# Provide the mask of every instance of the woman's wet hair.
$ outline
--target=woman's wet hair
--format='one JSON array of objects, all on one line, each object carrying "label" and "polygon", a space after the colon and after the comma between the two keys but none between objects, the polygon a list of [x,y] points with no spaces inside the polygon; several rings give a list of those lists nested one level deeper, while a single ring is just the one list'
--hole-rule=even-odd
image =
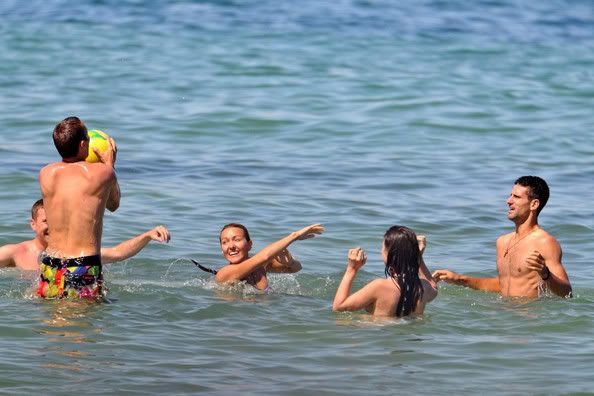
[{"label": "woman's wet hair", "polygon": [[219,236],[220,235],[221,235],[223,231],[229,228],[238,228],[242,229],[245,237],[248,242],[251,240],[250,237],[249,233],[247,229],[244,225],[237,223],[231,223],[226,225],[221,229]]},{"label": "woman's wet hair", "polygon": [[411,314],[415,309],[423,294],[423,290],[419,276],[420,253],[417,238],[415,232],[407,227],[395,225],[388,229],[385,234],[383,243],[387,256],[385,271],[386,277],[390,277],[396,282],[400,289],[400,296],[396,310],[396,316],[401,317]]}]

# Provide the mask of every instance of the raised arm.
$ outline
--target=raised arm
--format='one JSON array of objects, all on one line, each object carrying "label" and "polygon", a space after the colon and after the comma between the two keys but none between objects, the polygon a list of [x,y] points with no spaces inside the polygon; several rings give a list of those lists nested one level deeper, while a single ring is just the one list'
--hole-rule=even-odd
[{"label": "raised arm", "polygon": [[169,231],[163,226],[158,226],[153,229],[121,243],[114,247],[101,248],[101,260],[103,264],[111,263],[125,260],[137,254],[152,240],[164,243],[169,242],[170,238]]},{"label": "raised arm", "polygon": [[106,207],[109,211],[113,212],[119,208],[121,194],[119,184],[114,170],[114,178],[113,183],[107,202]]},{"label": "raised arm", "polygon": [[262,267],[267,264],[284,249],[285,249],[292,243],[297,240],[313,238],[316,234],[320,234],[324,231],[324,227],[320,224],[313,224],[291,234],[267,246],[252,257],[238,264],[227,265],[219,270],[214,278],[219,283],[240,280],[244,278],[256,269]]},{"label": "raised arm", "polygon": [[351,295],[351,288],[354,280],[359,269],[363,267],[367,259],[365,252],[360,248],[349,249],[346,270],[336,292],[332,308],[334,312],[339,311],[353,311],[365,309],[372,313],[376,300],[376,290],[378,286],[378,280],[371,282],[358,291]]},{"label": "raised arm", "polygon": [[293,257],[287,249],[283,249],[278,255],[272,258],[272,259],[266,267],[266,271],[274,273],[294,273],[299,272],[302,268],[301,263]]},{"label": "raised arm", "polygon": [[117,154],[117,146],[114,139],[110,137],[108,140],[109,146],[106,151],[102,152],[97,149],[98,148],[93,148],[94,152],[100,161],[101,162],[111,167],[113,174],[113,179],[112,184],[106,205],[106,207],[109,211],[113,212],[119,208],[121,194],[119,185],[115,171],[115,165]]},{"label": "raised arm", "polygon": [[433,278],[424,261],[423,254],[425,250],[426,244],[426,236],[420,234],[417,238],[419,246],[420,253],[419,272],[419,277],[421,282],[425,282],[427,287],[423,288],[429,292],[426,296],[428,301],[432,301],[438,294],[436,281]]}]

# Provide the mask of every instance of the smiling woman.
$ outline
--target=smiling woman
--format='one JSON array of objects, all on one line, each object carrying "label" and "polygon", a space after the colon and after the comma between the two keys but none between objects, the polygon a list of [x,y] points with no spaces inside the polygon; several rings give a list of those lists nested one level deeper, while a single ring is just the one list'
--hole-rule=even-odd
[{"label": "smiling woman", "polygon": [[253,245],[247,228],[241,224],[231,223],[223,227],[220,234],[220,243],[223,256],[230,262],[216,273],[215,280],[220,283],[244,281],[258,289],[267,291],[269,287],[266,272],[284,272],[293,273],[301,270],[301,264],[291,256],[287,249],[290,244],[297,240],[309,239],[324,231],[324,227],[319,224],[313,224],[291,233],[285,237],[267,246],[252,257],[248,256]]}]

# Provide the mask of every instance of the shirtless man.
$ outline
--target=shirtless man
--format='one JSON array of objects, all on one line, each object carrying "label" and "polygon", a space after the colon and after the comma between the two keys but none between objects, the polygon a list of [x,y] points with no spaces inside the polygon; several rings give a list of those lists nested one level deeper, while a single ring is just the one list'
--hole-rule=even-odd
[{"label": "shirtless man", "polygon": [[562,254],[559,242],[551,235],[538,225],[538,215],[546,204],[549,197],[549,188],[544,180],[535,176],[523,176],[516,180],[507,203],[509,207],[508,218],[515,223],[515,231],[498,238],[496,244],[498,276],[493,278],[477,278],[459,274],[444,269],[435,271],[432,275],[436,281],[444,281],[480,290],[500,293],[504,296],[517,297],[538,297],[540,286],[547,288],[556,295],[564,297],[571,297],[571,286],[566,272],[561,262]]},{"label": "shirtless man", "polygon": [[[33,206],[31,210],[31,214],[30,225],[35,234],[35,238],[15,244],[11,244],[0,247],[0,268],[5,267],[16,267],[23,270],[39,270],[38,257],[41,252],[47,248],[47,238],[49,234],[46,219],[46,215],[43,206],[43,202],[40,198]],[[168,243],[170,239],[169,231],[163,226],[157,226],[155,228],[123,242],[113,247],[101,248],[101,260],[102,264],[112,263],[125,260],[139,253],[151,240]]]},{"label": "shirtless man", "polygon": [[108,149],[104,153],[94,150],[100,162],[96,163],[85,162],[89,149],[89,139],[85,125],[78,117],[68,117],[56,125],[53,132],[53,141],[63,161],[47,165],[40,171],[39,180],[47,218],[47,223],[50,230],[47,249],[39,256],[41,274],[38,295],[42,297],[86,297],[95,298],[101,296],[103,279],[100,252],[104,212],[106,208],[113,212],[120,206],[120,191],[115,172],[116,150],[115,141],[110,137]]}]

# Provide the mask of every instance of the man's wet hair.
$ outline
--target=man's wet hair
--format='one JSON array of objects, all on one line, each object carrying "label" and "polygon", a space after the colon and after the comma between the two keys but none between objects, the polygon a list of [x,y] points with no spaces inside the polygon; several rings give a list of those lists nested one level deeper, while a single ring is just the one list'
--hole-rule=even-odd
[{"label": "man's wet hair", "polygon": [[38,210],[41,208],[43,208],[43,199],[38,199],[33,205],[31,209],[31,218],[34,220],[36,220],[38,214]]},{"label": "man's wet hair", "polygon": [[62,158],[70,158],[75,157],[78,153],[80,142],[88,139],[87,129],[84,123],[77,117],[72,116],[66,118],[56,125],[53,132],[53,140],[56,148]]},{"label": "man's wet hair", "polygon": [[537,176],[522,176],[515,181],[514,183],[524,187],[528,187],[528,197],[530,200],[535,199],[539,199],[539,205],[537,209],[537,215],[539,214],[546,204],[549,198],[550,191],[548,186],[545,180]]}]

